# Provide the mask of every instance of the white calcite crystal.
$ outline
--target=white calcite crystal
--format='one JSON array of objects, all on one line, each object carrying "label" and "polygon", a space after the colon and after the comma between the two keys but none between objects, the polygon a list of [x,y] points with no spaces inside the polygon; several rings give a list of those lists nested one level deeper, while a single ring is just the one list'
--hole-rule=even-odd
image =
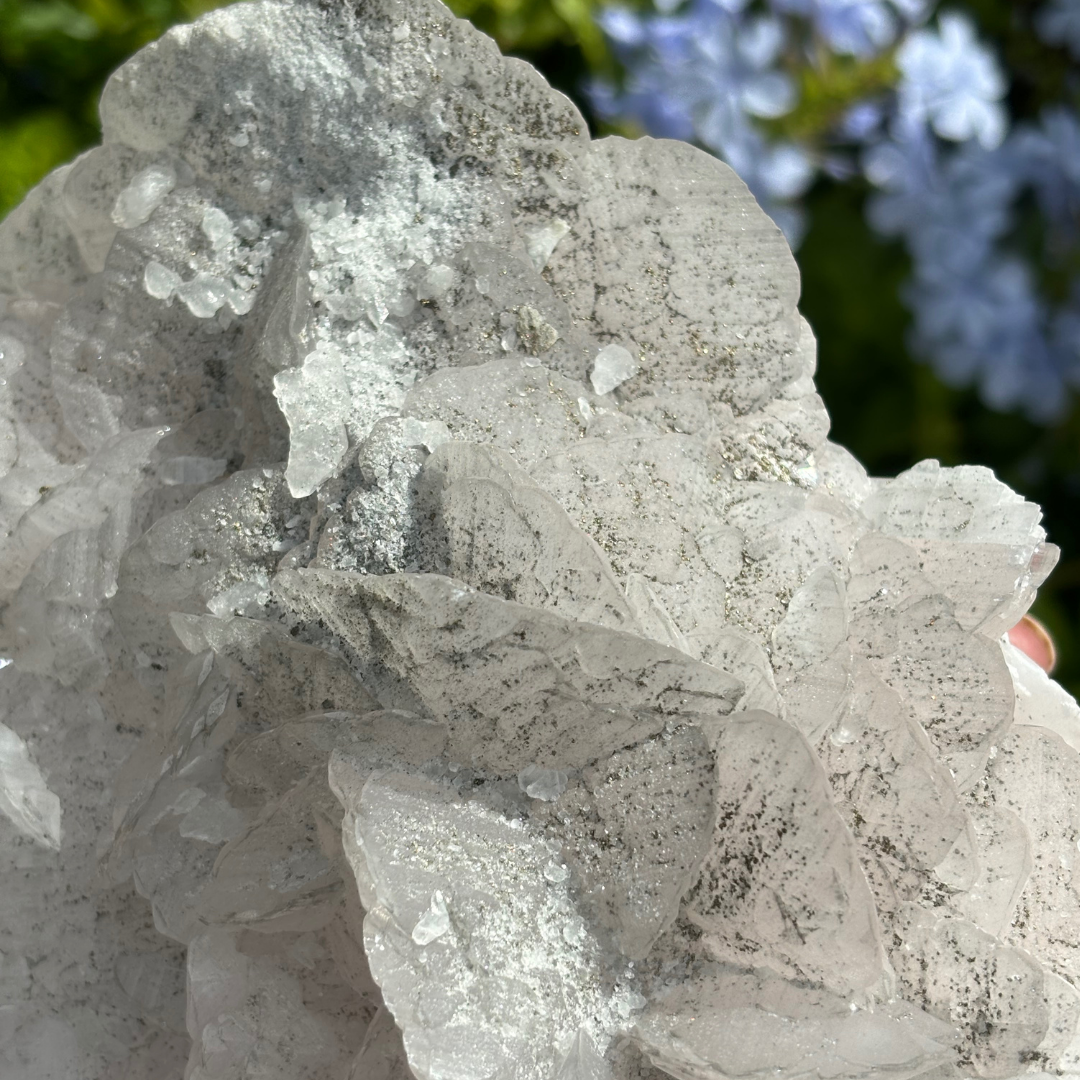
[{"label": "white calcite crystal", "polygon": [[729,168],[685,144],[589,138],[578,112],[538,76],[431,0],[365,0],[357,6],[263,0],[212,13],[143,50],[111,78],[101,104],[105,143],[49,176],[0,227],[0,733],[0,1075],[5,1080],[939,1080],[1080,1072],[1080,716],[1075,702],[1005,639],[1055,561],[1034,508],[980,469],[921,464],[895,480],[875,480],[827,438],[828,418],[813,388],[814,338],[797,311],[798,273],[783,239]]}]

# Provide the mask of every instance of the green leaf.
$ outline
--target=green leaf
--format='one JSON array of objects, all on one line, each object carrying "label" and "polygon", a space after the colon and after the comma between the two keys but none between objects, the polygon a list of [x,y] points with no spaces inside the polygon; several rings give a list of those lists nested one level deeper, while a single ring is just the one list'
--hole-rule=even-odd
[{"label": "green leaf", "polygon": [[78,152],[83,141],[82,131],[59,109],[32,114],[0,128],[0,216],[4,215],[20,201],[28,190],[52,169],[69,160]]}]

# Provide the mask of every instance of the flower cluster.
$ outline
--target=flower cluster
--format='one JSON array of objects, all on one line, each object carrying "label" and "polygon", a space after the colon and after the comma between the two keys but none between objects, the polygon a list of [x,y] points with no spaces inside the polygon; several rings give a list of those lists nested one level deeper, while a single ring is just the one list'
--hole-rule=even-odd
[{"label": "flower cluster", "polygon": [[[866,214],[876,232],[903,239],[912,259],[912,275],[903,297],[913,313],[912,349],[951,384],[976,384],[991,408],[1023,408],[1034,420],[1054,420],[1067,406],[1070,387],[1080,382],[1080,284],[1068,271],[1076,251],[1080,182],[1080,118],[1065,104],[1050,105],[1034,120],[1012,121],[1007,106],[1008,81],[997,58],[967,16],[913,0],[771,0],[763,11],[740,0],[692,0],[685,6],[643,15],[609,7],[600,22],[627,73],[623,89],[593,85],[593,104],[605,117],[631,117],[653,135],[694,140],[731,163],[795,246],[804,226],[798,201],[821,171],[837,179],[861,178],[873,187]],[[840,112],[815,126],[797,122],[807,86],[838,61],[851,70],[886,70],[883,80],[864,80]],[[1033,27],[1045,45],[1080,55],[1080,2],[1052,0],[1037,12]]]}]

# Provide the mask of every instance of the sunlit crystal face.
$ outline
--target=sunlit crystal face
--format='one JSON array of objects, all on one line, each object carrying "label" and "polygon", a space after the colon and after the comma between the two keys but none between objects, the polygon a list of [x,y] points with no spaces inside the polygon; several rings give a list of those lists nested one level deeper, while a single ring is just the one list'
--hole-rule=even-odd
[{"label": "sunlit crystal face", "polygon": [[0,229],[3,588],[0,761],[6,927],[0,972],[15,1001],[1,1058],[6,1076],[244,1077],[601,1078],[771,1076],[991,1075],[1073,1068],[1080,1011],[1073,790],[1080,771],[1077,705],[1005,638],[1055,560],[1032,507],[980,469],[921,464],[893,481],[874,481],[836,445],[813,387],[814,338],[796,310],[798,275],[783,239],[728,168],[681,143],[589,141],[578,113],[531,72],[432,3],[385,3],[347,12],[263,2],[217,12],[145,49],[112,79],[102,104],[106,144],[48,178]]}]

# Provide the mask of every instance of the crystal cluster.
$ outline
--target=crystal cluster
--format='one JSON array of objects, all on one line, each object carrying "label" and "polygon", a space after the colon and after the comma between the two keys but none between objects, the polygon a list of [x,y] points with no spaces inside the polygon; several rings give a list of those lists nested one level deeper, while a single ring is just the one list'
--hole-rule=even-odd
[{"label": "crystal cluster", "polygon": [[102,100],[104,144],[48,177],[0,227],[0,454],[2,465],[0,820],[0,1072],[5,1080],[661,1080],[1003,1077],[1080,1069],[1080,897],[1076,894],[1080,721],[1076,703],[1004,639],[1054,562],[1037,511],[981,469],[920,465],[894,480],[874,480],[827,437],[828,419],[813,386],[814,338],[797,312],[798,274],[783,238],[728,167],[684,144],[590,139],[573,105],[432,0],[369,0],[357,9],[266,0],[216,12],[146,48],[112,77]]}]

